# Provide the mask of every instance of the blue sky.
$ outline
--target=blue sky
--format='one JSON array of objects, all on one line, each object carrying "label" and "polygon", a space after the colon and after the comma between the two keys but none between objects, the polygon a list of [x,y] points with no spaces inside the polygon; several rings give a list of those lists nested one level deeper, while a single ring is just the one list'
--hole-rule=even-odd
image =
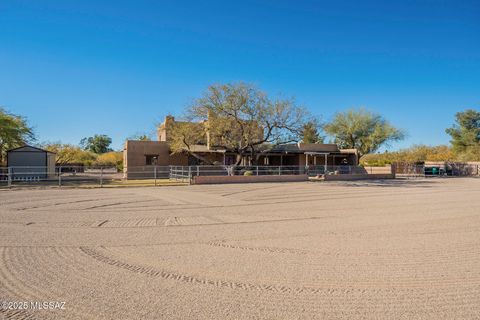
[{"label": "blue sky", "polygon": [[277,0],[207,1],[87,1],[28,1],[0,0],[0,103],[11,112],[27,116],[41,141],[61,141],[65,143],[78,143],[82,137],[100,133],[112,136],[114,148],[121,148],[124,139],[137,133],[151,133],[166,114],[179,114],[192,99],[199,96],[209,84],[242,81],[254,83],[272,95],[296,96],[297,102],[328,121],[335,112],[362,106],[383,115],[394,124],[408,131],[407,140],[391,145],[390,150],[416,144],[446,144],[450,140],[443,130],[454,122],[454,113],[469,108],[480,109],[480,1],[417,0],[413,1],[288,1]]}]

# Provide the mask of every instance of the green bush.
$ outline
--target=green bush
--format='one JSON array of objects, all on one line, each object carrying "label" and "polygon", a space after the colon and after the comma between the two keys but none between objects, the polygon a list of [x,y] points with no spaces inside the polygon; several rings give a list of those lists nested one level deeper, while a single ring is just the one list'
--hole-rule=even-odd
[{"label": "green bush", "polygon": [[254,171],[248,170],[244,172],[244,176],[253,176],[253,172]]}]

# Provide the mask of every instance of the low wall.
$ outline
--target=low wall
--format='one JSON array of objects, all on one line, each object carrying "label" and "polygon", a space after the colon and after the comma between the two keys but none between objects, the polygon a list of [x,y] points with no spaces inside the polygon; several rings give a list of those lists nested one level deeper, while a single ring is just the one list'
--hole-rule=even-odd
[{"label": "low wall", "polygon": [[364,167],[365,173],[372,174],[388,174],[392,173],[392,167],[389,165],[382,167],[376,167],[366,166]]},{"label": "low wall", "polygon": [[324,178],[325,181],[343,181],[362,180],[383,179],[395,179],[395,175],[390,173],[391,174],[349,174],[329,175],[325,175]]},{"label": "low wall", "polygon": [[194,176],[193,179],[192,184],[220,184],[243,183],[247,183],[270,182],[291,182],[308,181],[308,175],[264,175],[262,176]]}]

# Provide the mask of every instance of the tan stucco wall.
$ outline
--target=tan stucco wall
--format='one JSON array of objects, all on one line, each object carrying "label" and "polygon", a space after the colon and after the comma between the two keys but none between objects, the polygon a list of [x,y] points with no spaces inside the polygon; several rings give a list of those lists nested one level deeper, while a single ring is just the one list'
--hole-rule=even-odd
[{"label": "tan stucco wall", "polygon": [[392,169],[391,165],[387,165],[383,167],[373,167],[365,166],[364,168],[366,173],[369,174],[388,174],[392,173]]},{"label": "tan stucco wall", "polygon": [[153,175],[154,165],[146,165],[146,155],[157,155],[157,166],[164,166],[175,165],[188,166],[188,157],[185,153],[181,153],[170,155],[168,143],[163,141],[144,141],[130,140],[125,142],[124,155],[124,173],[126,178],[153,178],[154,174]]},{"label": "tan stucco wall", "polygon": [[124,167],[128,167],[145,166],[146,162],[145,155],[158,155],[157,162],[158,166],[169,166],[169,147],[167,142],[155,141],[136,141],[130,140],[125,142],[124,157]]}]

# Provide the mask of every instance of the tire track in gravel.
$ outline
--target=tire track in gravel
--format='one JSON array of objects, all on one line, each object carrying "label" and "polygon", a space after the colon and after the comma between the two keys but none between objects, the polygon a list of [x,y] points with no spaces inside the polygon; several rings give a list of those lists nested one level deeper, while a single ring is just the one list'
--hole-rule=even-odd
[{"label": "tire track in gravel", "polygon": [[[17,315],[11,319],[20,319],[24,316],[29,320],[30,313],[34,311],[34,319],[52,318],[59,319],[85,319],[85,315],[91,312],[91,307],[85,303],[75,304],[70,304],[67,297],[71,297],[68,286],[76,288],[85,288],[98,286],[104,280],[100,278],[92,278],[92,270],[84,254],[78,251],[78,247],[33,247],[27,248],[1,248],[4,263],[0,263],[0,281],[3,285],[0,289],[0,297],[4,291],[8,297],[7,301],[67,301],[66,310],[33,310]],[[52,312],[62,312],[62,314],[53,314]],[[79,262],[79,258],[83,258],[83,263]],[[68,313],[67,317],[64,312]]]},{"label": "tire track in gravel", "polygon": [[207,245],[217,247],[245,250],[251,251],[255,251],[273,253],[279,253],[283,254],[284,253],[302,255],[306,255],[313,252],[306,250],[288,248],[268,247],[255,247],[235,245],[231,245],[226,243],[226,241],[211,241],[213,242],[208,242]]},{"label": "tire track in gravel", "polygon": [[[176,216],[171,217],[153,218],[127,219],[125,220],[103,220],[67,223],[68,222],[53,223],[45,222],[33,223],[29,223],[27,227],[39,227],[62,228],[151,228],[174,227],[206,226],[246,224],[288,222],[293,221],[318,220],[321,219],[334,218],[333,216],[286,218],[277,218],[258,220],[234,221],[223,221],[222,219],[215,216],[188,216],[184,217]],[[22,223],[21,225],[26,225]]]},{"label": "tire track in gravel", "polygon": [[[360,194],[357,192],[347,193],[342,196],[338,196],[338,194],[332,193],[332,197],[328,194],[323,193],[321,197],[312,198],[311,196],[304,198],[297,197],[287,198],[289,200],[277,201],[264,201],[260,198],[253,201],[249,199],[242,199],[247,202],[243,204],[215,205],[196,205],[192,204],[187,206],[167,207],[163,206],[159,207],[135,205],[135,210],[141,210],[145,212],[152,211],[165,211],[188,210],[234,208],[251,207],[252,205],[261,206],[268,206],[295,203],[300,203],[325,201],[344,200],[346,196],[350,199],[376,199],[380,196],[389,196],[395,198],[402,197],[413,194],[410,192],[398,192],[381,194],[377,193]],[[80,211],[98,211],[95,209],[102,209],[98,212],[119,212],[132,211],[131,207],[124,208],[122,207],[112,209],[108,207],[119,205],[123,203],[116,203],[103,206],[94,206],[77,209]],[[420,192],[415,189],[415,196],[431,194],[429,192]],[[278,199],[285,199],[286,197],[284,196]],[[141,203],[145,201],[139,201],[136,203]],[[446,194],[451,193],[448,190]],[[45,210],[37,210],[41,212]]]},{"label": "tire track in gravel", "polygon": [[158,270],[152,267],[138,265],[126,262],[114,257],[107,255],[88,247],[80,247],[79,249],[84,253],[94,259],[103,263],[132,272],[152,277],[162,278],[166,280],[173,280],[191,284],[203,285],[207,285],[224,288],[248,290],[251,291],[264,291],[288,294],[308,293],[313,294],[334,292],[335,289],[310,288],[304,287],[293,288],[285,286],[247,283],[237,281],[217,280],[203,278],[199,278],[185,274],[162,270]]},{"label": "tire track in gravel", "polygon": [[[207,285],[221,288],[238,289],[257,292],[266,292],[282,294],[330,295],[331,294],[341,294],[358,293],[362,294],[371,293],[375,294],[382,293],[390,293],[394,291],[414,292],[418,287],[422,287],[427,284],[430,285],[437,283],[438,279],[404,281],[404,283],[397,283],[396,287],[380,286],[378,282],[372,282],[356,283],[362,287],[354,287],[350,286],[346,287],[339,286],[335,288],[331,286],[322,287],[314,286],[305,286],[293,287],[285,285],[254,283],[238,281],[226,280],[203,278],[176,272],[158,269],[151,266],[146,266],[124,261],[112,255],[101,252],[91,247],[78,247],[83,253],[100,262],[135,273],[151,277],[177,281],[184,283],[198,285]],[[480,292],[480,277],[472,280],[477,284],[472,287],[470,292],[462,292],[466,296],[477,296]],[[455,288],[458,284],[458,279],[444,279],[440,286],[446,288],[451,287]],[[107,250],[105,247],[99,247],[103,250]]]},{"label": "tire track in gravel", "polygon": [[116,200],[116,198],[114,197],[109,197],[111,198],[93,199],[86,199],[70,201],[61,202],[57,202],[44,205],[39,205],[27,207],[23,207],[17,208],[14,210],[21,211],[26,210],[43,208],[59,206],[63,205],[74,204],[82,203],[87,202],[101,201]]},{"label": "tire track in gravel", "polygon": [[[18,253],[18,250],[14,249],[18,254],[12,255],[12,249],[8,250],[7,248],[1,248],[1,257],[2,259],[0,265],[0,282],[2,285],[1,292],[5,292],[1,300],[6,301],[45,301],[45,295],[38,288],[34,288],[31,284],[27,284],[19,278],[13,266],[18,266],[17,268],[21,266],[25,263],[23,255]],[[43,319],[43,317],[38,315],[38,312],[35,312],[35,316],[30,310],[4,310],[0,309],[0,314],[4,314],[7,319],[17,319],[21,320],[26,319]],[[7,260],[12,265],[10,266],[7,265]],[[29,265],[32,266],[31,261],[28,261]],[[29,256],[30,260],[33,257]]]},{"label": "tire track in gravel", "polygon": [[[22,309],[20,310],[10,310],[0,309],[0,313],[1,319],[23,320],[40,320],[45,318],[41,317],[39,317],[36,313],[35,315],[27,311]],[[8,300],[3,300],[6,301]]]}]

